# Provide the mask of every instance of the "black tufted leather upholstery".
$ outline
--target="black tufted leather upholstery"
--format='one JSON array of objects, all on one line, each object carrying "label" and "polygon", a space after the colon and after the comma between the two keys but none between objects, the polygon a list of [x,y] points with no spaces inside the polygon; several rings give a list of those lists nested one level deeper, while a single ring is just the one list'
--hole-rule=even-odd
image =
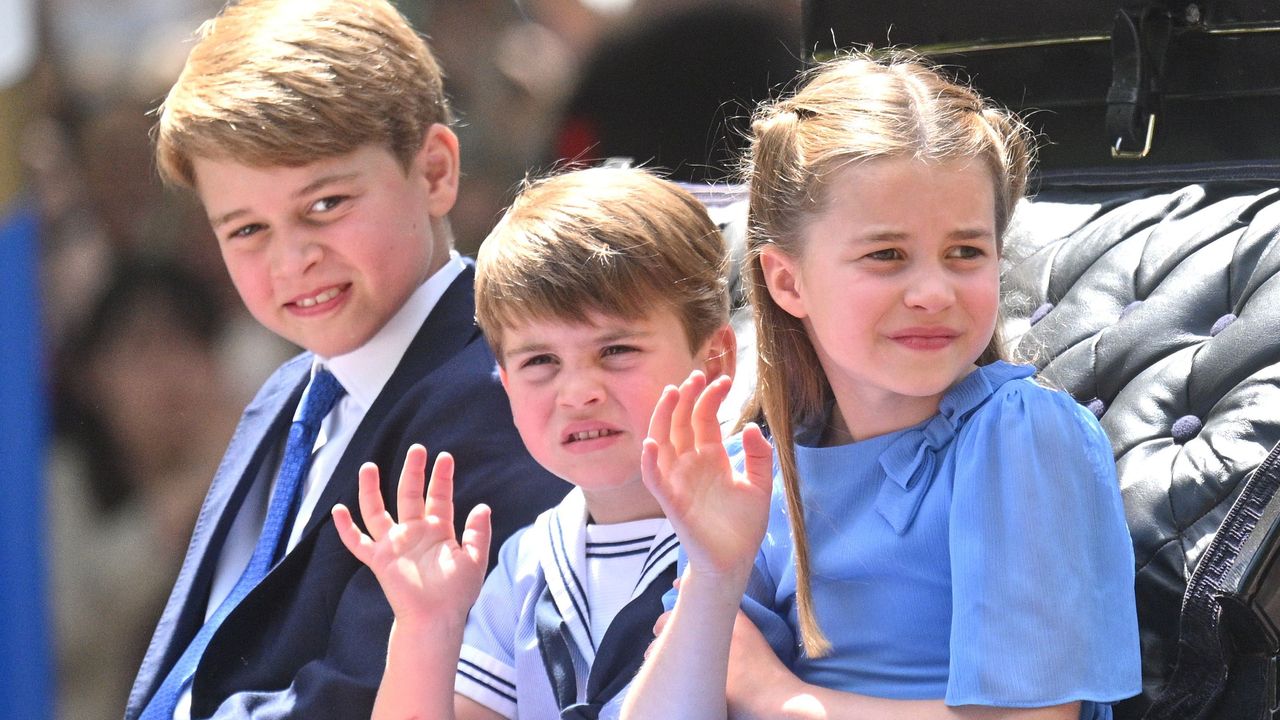
[{"label": "black tufted leather upholstery", "polygon": [[[1144,695],[1117,707],[1117,718],[1139,718],[1162,692],[1167,695],[1147,718],[1269,718],[1275,700],[1274,635],[1263,613],[1235,612],[1237,601],[1276,605],[1275,593],[1255,587],[1269,569],[1278,467],[1259,474],[1223,532],[1218,531],[1245,482],[1280,439],[1280,193],[1274,182],[1212,181],[1191,184],[1054,187],[1020,206],[1006,239],[1004,282],[1007,339],[1016,356],[1039,365],[1043,379],[1070,392],[1098,415],[1112,442],[1135,551],[1144,672]],[[1218,624],[1221,600],[1247,574],[1255,586],[1235,593],[1229,604],[1230,621]],[[1201,569],[1183,615],[1186,583],[1217,536],[1209,566]]]}]

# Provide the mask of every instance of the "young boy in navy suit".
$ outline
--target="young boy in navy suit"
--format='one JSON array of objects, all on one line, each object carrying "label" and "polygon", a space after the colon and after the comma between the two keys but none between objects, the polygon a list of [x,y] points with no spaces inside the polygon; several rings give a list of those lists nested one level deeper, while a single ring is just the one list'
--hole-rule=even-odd
[{"label": "young boy in navy suit", "polygon": [[[477,317],[493,347],[522,440],[539,464],[576,486],[560,504],[502,545],[498,565],[481,587],[490,540],[488,510],[472,510],[461,535],[454,535],[453,462],[444,452],[437,457],[425,503],[422,495],[427,457],[423,447],[411,449],[401,476],[396,520],[384,510],[377,466],[362,468],[360,501],[368,534],[361,533],[344,507],[334,508],[338,531],[352,553],[374,570],[397,614],[374,718],[615,718],[627,685],[640,664],[674,575],[678,545],[673,529],[641,478],[641,446],[660,395],[674,401],[673,385],[683,383],[679,402],[690,403],[710,377],[716,406],[728,390],[737,346],[729,326],[725,244],[699,202],[678,187],[641,170],[600,168],[554,176],[526,188],[482,246],[477,261]],[[457,459],[460,488],[472,469]]]},{"label": "young boy in navy suit", "polygon": [[345,550],[330,524],[330,506],[356,501],[358,468],[366,459],[394,468],[414,442],[451,450],[468,475],[456,488],[460,507],[486,503],[499,511],[494,536],[508,535],[560,499],[566,487],[534,462],[519,443],[490,349],[473,320],[473,266],[453,252],[448,216],[458,192],[459,154],[438,66],[423,41],[385,0],[245,0],[228,6],[204,26],[181,75],[160,108],[156,136],[156,163],[167,182],[194,190],[206,210],[234,285],[253,316],[266,327],[307,350],[274,373],[246,410],[208,492],[186,558],[132,690],[125,718],[367,718],[380,680],[393,613],[373,574]]}]

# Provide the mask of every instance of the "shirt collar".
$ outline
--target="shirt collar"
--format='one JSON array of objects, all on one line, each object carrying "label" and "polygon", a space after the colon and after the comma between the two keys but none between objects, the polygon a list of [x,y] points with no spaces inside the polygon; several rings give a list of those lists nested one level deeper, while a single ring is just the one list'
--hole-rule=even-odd
[{"label": "shirt collar", "polygon": [[370,340],[351,352],[327,359],[317,356],[313,362],[312,374],[321,365],[327,366],[351,397],[363,408],[369,408],[393,373],[412,341],[443,294],[466,267],[457,251],[451,251],[449,260],[410,295],[404,304]]}]

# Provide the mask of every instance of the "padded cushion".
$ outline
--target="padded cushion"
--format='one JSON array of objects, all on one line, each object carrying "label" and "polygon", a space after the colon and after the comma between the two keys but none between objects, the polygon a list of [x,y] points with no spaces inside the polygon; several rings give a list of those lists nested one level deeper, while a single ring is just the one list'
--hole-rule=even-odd
[{"label": "padded cushion", "polygon": [[1055,188],[1020,206],[1005,241],[1004,302],[1006,336],[1015,356],[1040,366],[1042,379],[1064,389],[1097,414],[1112,443],[1135,550],[1144,671],[1144,695],[1117,710],[1117,717],[1137,717],[1160,689],[1176,659],[1179,615],[1187,579],[1218,527],[1245,478],[1280,438],[1280,240],[1280,191],[1270,184],[1223,181],[1173,186]]}]

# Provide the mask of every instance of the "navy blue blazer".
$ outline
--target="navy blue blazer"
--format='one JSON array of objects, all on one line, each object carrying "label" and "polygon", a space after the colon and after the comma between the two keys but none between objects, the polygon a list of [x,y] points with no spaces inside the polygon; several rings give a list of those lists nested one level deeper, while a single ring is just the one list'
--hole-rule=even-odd
[{"label": "navy blue blazer", "polygon": [[[495,359],[474,321],[473,268],[469,266],[439,300],[350,441],[297,544],[226,619],[209,644],[193,679],[192,718],[368,718],[381,677],[393,614],[373,574],[348,552],[336,532],[328,509],[341,501],[358,514],[357,473],[362,462],[375,461],[382,470],[383,492],[389,507],[394,507],[395,488],[408,446],[419,441],[432,453],[446,449],[456,457],[455,500],[459,527],[474,504],[490,504],[494,530],[491,560],[507,536],[559,501],[569,486],[545,471],[528,455],[512,423],[509,404],[497,376]],[[262,463],[282,441],[309,376],[313,355],[305,352],[277,369],[245,410],[200,511],[185,560],[140,669],[125,712],[126,720],[136,719],[203,622],[216,563],[229,528]]]}]

